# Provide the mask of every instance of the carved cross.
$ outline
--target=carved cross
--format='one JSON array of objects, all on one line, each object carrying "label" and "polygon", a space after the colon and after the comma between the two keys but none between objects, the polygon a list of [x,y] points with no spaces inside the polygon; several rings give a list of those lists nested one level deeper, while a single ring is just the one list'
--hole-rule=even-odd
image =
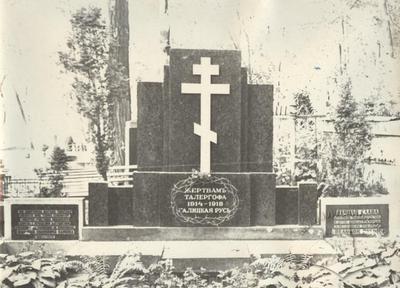
[{"label": "carved cross", "polygon": [[200,94],[200,100],[201,104],[200,111],[201,117],[200,124],[194,122],[194,133],[200,137],[200,172],[206,174],[210,174],[211,170],[211,152],[210,142],[217,143],[217,133],[211,130],[211,94],[230,94],[230,84],[211,84],[211,75],[219,75],[219,65],[211,65],[211,57],[201,57],[201,64],[193,64],[193,75],[200,75],[200,83],[181,83],[181,90],[182,94]]}]

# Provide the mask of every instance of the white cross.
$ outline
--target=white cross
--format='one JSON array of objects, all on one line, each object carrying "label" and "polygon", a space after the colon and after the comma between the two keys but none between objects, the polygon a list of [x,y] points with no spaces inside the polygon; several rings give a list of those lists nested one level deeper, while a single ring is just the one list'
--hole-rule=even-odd
[{"label": "white cross", "polygon": [[194,133],[199,136],[201,140],[200,145],[200,172],[206,174],[210,174],[211,170],[211,163],[210,142],[217,143],[217,133],[211,130],[211,94],[230,94],[230,84],[211,84],[211,75],[219,75],[219,65],[211,65],[211,57],[201,57],[201,64],[193,64],[193,75],[200,75],[200,83],[181,83],[181,92],[184,94],[200,94],[201,100],[200,114],[201,116],[201,124],[194,123]]}]

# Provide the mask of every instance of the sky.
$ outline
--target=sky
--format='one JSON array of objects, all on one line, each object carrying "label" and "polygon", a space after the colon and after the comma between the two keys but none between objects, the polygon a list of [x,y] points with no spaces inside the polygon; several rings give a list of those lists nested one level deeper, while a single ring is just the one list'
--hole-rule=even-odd
[{"label": "sky", "polygon": [[[157,36],[160,30],[171,29],[171,44],[172,48],[240,49],[242,53],[242,64],[250,69],[254,75],[252,82],[273,84],[275,88],[275,106],[286,107],[292,103],[293,95],[302,90],[310,92],[314,108],[321,114],[328,113],[327,102],[334,107],[338,99],[337,78],[343,81],[344,77],[338,77],[340,69],[339,45],[342,50],[342,65],[347,64],[347,73],[352,80],[354,96],[360,101],[371,96],[385,96],[385,101],[400,99],[400,65],[399,58],[392,58],[387,24],[388,16],[384,13],[383,1],[363,1],[366,5],[351,8],[351,1],[341,0],[287,0],[283,1],[269,0],[227,0],[187,1],[170,0],[168,14],[163,14],[163,6],[157,8],[156,1],[131,1],[131,27],[133,31],[131,50],[131,68],[133,80],[161,81],[164,55]],[[394,35],[399,35],[399,23],[391,27]],[[132,109],[134,119],[137,106],[133,105]],[[399,41],[394,51],[399,54]],[[144,30],[140,23],[147,23]],[[150,11],[153,13],[141,13],[141,11]]]},{"label": "sky", "polygon": [[[253,83],[267,83],[275,85],[275,106],[290,106],[294,93],[303,90],[309,91],[314,106],[320,115],[326,113],[326,102],[339,99],[335,79],[339,70],[339,44],[342,48],[342,61],[348,64],[347,70],[352,80],[354,94],[358,100],[379,93],[390,99],[400,99],[400,77],[399,48],[394,48],[398,58],[392,58],[386,22],[388,17],[385,13],[381,1],[366,1],[366,6],[350,8],[348,0],[202,0],[169,0],[166,14],[164,0],[129,0],[130,24],[130,62],[132,105],[132,119],[136,119],[136,81],[161,81],[163,65],[168,61],[163,50],[165,44],[161,35],[163,31],[171,30],[171,44],[172,48],[217,49],[240,49],[242,53],[242,64],[253,72]],[[93,5],[102,8],[104,16],[108,15],[108,0],[0,0],[0,82],[4,78],[0,105],[0,157],[8,161],[8,166],[20,169],[26,166],[26,171],[32,170],[25,160],[29,157],[35,162],[29,146],[32,142],[37,152],[44,145],[63,145],[67,136],[72,136],[78,142],[85,140],[86,121],[77,113],[74,101],[71,97],[71,76],[61,72],[57,52],[66,49],[66,39],[70,32],[70,14],[83,6]],[[17,92],[24,110],[26,123],[21,115],[16,97]],[[13,146],[25,153],[8,153]]]}]

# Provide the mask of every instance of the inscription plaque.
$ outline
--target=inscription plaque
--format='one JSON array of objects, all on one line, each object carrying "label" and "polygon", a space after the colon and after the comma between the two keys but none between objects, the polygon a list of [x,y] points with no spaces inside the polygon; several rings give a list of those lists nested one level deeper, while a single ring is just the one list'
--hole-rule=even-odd
[{"label": "inscription plaque", "polygon": [[204,177],[192,177],[182,180],[175,184],[171,192],[171,205],[174,215],[182,222],[195,224],[212,225],[216,226],[232,219],[239,207],[239,199],[237,189],[232,185],[228,179],[214,176]]},{"label": "inscription plaque", "polygon": [[353,205],[326,205],[326,237],[341,236],[367,237],[382,236],[388,236],[389,232],[389,204],[369,204],[359,205],[355,204]]},{"label": "inscription plaque", "polygon": [[79,205],[67,204],[60,205],[54,204],[12,204],[11,209],[12,239],[17,240],[79,240]]}]

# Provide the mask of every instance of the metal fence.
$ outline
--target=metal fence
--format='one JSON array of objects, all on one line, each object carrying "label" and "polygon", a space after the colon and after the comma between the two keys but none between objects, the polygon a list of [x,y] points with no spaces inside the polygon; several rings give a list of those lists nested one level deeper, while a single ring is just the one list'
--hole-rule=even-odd
[{"label": "metal fence", "polygon": [[14,179],[9,176],[5,176],[4,178],[3,187],[4,197],[34,197],[35,195],[39,194],[41,185],[46,185],[37,179]]},{"label": "metal fence", "polygon": [[[62,184],[63,184],[62,193],[69,197],[84,197],[88,195],[88,184],[91,182],[104,181],[95,169],[73,169],[71,170],[67,170],[62,173],[63,177]],[[4,197],[12,198],[21,197],[34,197],[39,195],[42,187],[52,187],[49,178],[50,174],[47,174],[40,179],[36,178],[29,179],[13,178],[10,176],[5,176],[3,182],[3,189]],[[133,171],[137,170],[137,165],[131,165],[129,166],[118,166],[110,167],[107,173],[108,183],[109,186],[128,187],[133,187]]]}]

